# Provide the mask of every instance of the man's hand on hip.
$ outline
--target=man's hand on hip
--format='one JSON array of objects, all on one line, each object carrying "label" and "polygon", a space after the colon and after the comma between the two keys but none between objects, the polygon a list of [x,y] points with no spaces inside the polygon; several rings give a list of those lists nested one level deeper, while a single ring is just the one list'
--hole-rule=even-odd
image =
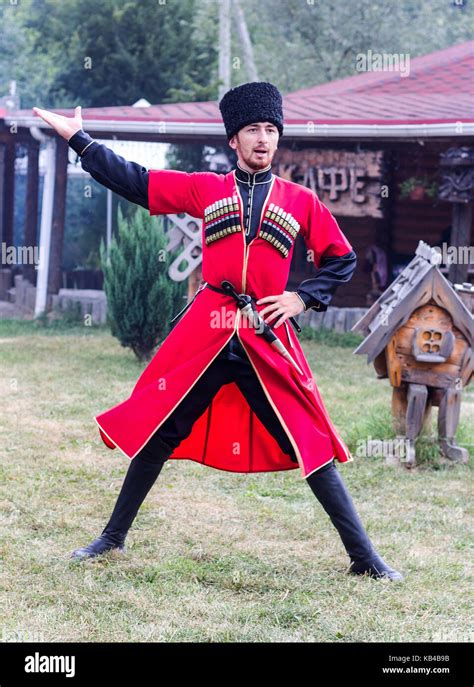
[{"label": "man's hand on hip", "polygon": [[82,123],[81,106],[77,106],[74,111],[74,117],[67,117],[42,109],[35,107],[31,108],[37,114],[53,128],[54,128],[59,135],[68,141],[77,131],[81,130],[83,125]]},{"label": "man's hand on hip", "polygon": [[[298,314],[304,310],[304,306],[298,295],[292,291],[285,291],[279,295],[272,295],[264,297],[256,301],[257,304],[269,303],[271,304],[261,310],[260,314],[267,324],[273,324],[272,320],[279,315],[282,315],[273,326],[277,327],[284,323],[290,317]],[[273,313],[267,318],[265,318],[266,313]]]}]

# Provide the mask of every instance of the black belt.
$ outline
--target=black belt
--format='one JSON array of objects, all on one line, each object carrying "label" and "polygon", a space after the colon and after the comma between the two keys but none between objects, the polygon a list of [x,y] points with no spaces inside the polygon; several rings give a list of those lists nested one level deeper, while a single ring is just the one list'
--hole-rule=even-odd
[{"label": "black belt", "polygon": [[[180,312],[171,320],[169,324],[173,325],[176,320],[187,311],[187,309],[193,304],[194,300],[200,291],[207,287],[216,292],[220,293],[224,295],[228,295],[228,293],[223,289],[213,285],[206,282],[204,287],[199,287],[196,293],[190,302],[184,306]],[[302,331],[295,318],[291,316],[289,319],[296,331],[299,333]],[[251,297],[254,301],[257,299]],[[271,328],[272,324],[269,325]]]},{"label": "black belt", "polygon": [[[225,290],[216,286],[212,285],[207,282],[205,286],[209,288],[212,290],[220,293],[225,295],[229,295]],[[288,318],[297,332],[299,333],[302,331],[301,328],[298,324],[294,317],[291,316]],[[252,300],[256,302],[256,299],[251,296]],[[271,328],[275,322],[272,324],[268,324]]]}]

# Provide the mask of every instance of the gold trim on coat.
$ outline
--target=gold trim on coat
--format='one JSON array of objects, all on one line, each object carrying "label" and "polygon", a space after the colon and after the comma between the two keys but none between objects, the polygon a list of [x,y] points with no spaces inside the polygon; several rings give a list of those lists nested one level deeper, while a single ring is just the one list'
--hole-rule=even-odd
[{"label": "gold trim on coat", "polygon": [[[241,222],[244,230],[242,233],[244,241],[244,261],[242,275],[242,290],[245,294],[247,265],[250,246],[259,235],[264,214],[270,203],[270,199],[274,183],[276,176],[273,177],[268,193],[262,207],[259,225],[255,237],[247,244],[245,238],[245,228],[243,225],[243,220],[242,213],[243,203],[238,186],[235,180],[235,171],[234,173],[234,181],[239,200],[239,208],[241,216]],[[244,345],[237,327],[237,336],[243,347],[255,372],[265,394],[281,423],[295,451],[299,466],[304,478],[304,465],[296,442],[289,431],[281,415],[270,396],[251,358]]]},{"label": "gold trim on coat", "polygon": [[[243,229],[242,233],[244,238],[244,258],[242,274],[242,292],[245,293],[246,283],[246,272],[249,250],[250,246],[259,235],[265,210],[267,209],[270,203],[270,199],[276,177],[276,175],[273,175],[265,200],[262,207],[259,224],[254,237],[247,245],[245,229],[243,218],[243,201],[237,184],[234,170],[233,174],[234,176],[234,180],[235,192],[237,193],[239,200],[239,206],[240,222]],[[249,221],[251,222],[251,217],[249,217]]]},{"label": "gold trim on coat", "polygon": [[298,446],[296,442],[289,431],[280,413],[274,403],[263,382],[259,373],[258,372],[256,367],[251,359],[249,354],[245,347],[237,329],[237,335],[241,343],[258,378],[264,392],[268,400],[280,421],[295,451],[296,456],[298,460],[299,465],[304,479],[304,467],[301,455],[299,451]]}]

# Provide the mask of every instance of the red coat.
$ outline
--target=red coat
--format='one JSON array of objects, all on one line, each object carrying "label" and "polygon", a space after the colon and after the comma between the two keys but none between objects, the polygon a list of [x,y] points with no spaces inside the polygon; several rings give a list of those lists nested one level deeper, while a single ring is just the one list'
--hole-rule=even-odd
[{"label": "red coat", "polygon": [[[353,461],[352,456],[330,419],[296,334],[288,322],[272,328],[304,372],[302,377],[282,355],[251,328],[231,297],[204,288],[198,292],[192,304],[171,331],[139,378],[129,398],[96,417],[102,438],[110,448],[117,447],[132,460],[182,400],[236,331],[267,396],[294,448],[303,478],[335,457],[340,462]],[[287,286],[295,236],[301,233],[317,268],[322,255],[340,257],[353,249],[329,211],[309,188],[274,176],[263,208],[259,229],[254,239],[246,246],[243,228],[243,208],[234,170],[226,175],[206,172],[189,173],[167,170],[149,170],[149,206],[151,215],[183,212],[202,219],[202,280],[220,288],[223,278],[232,282],[237,292],[245,292],[256,298],[281,294]],[[251,410],[236,384],[222,386],[211,405],[194,424],[191,433],[172,453],[171,459],[187,458],[211,467],[236,472],[255,472],[293,469],[297,467]],[[256,305],[260,312],[267,304]],[[236,439],[241,447],[236,451]]]}]

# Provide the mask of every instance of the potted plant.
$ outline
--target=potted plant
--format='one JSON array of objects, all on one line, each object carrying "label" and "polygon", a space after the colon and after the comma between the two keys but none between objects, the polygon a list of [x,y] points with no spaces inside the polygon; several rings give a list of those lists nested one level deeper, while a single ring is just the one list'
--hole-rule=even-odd
[{"label": "potted plant", "polygon": [[418,201],[423,199],[427,196],[433,198],[437,195],[438,186],[435,181],[430,181],[427,176],[423,177],[410,177],[403,181],[399,186],[402,198],[409,198],[414,201]]}]

